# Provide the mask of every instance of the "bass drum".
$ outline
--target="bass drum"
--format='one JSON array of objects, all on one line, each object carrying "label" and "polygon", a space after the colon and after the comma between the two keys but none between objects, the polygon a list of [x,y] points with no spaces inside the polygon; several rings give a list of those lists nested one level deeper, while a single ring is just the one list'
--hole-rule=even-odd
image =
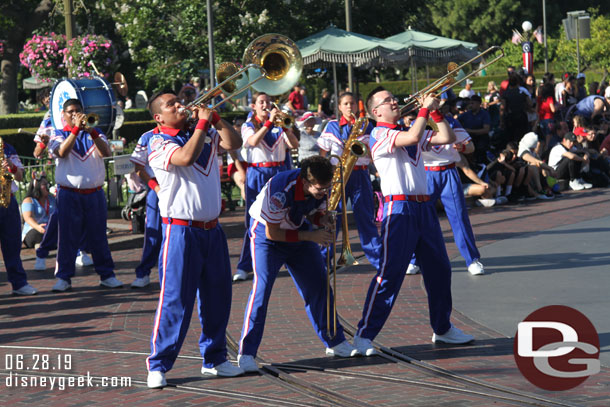
[{"label": "bass drum", "polygon": [[111,85],[104,79],[100,77],[91,77],[93,78],[63,79],[57,82],[54,86],[51,95],[51,101],[50,106],[52,121],[55,128],[62,129],[65,125],[62,114],[63,106],[68,99],[79,99],[83,105],[84,113],[96,113],[99,117],[99,122],[96,127],[110,138],[112,129],[115,123],[116,115],[116,99]]}]

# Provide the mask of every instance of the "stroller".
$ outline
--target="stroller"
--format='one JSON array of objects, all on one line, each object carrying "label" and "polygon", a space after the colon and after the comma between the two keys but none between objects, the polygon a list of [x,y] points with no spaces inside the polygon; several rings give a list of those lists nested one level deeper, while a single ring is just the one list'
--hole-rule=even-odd
[{"label": "stroller", "polygon": [[129,196],[126,204],[121,211],[121,217],[127,221],[131,221],[132,229],[132,234],[140,234],[145,232],[145,228],[146,201],[148,189],[144,188],[139,191],[140,192],[129,191]]}]

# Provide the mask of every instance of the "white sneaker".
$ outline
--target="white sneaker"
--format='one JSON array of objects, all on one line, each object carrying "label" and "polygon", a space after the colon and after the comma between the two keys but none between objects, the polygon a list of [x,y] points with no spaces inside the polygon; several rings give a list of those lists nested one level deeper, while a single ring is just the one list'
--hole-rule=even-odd
[{"label": "white sneaker", "polygon": [[60,278],[56,278],[56,282],[52,289],[53,292],[64,292],[71,289],[71,284],[67,281]]},{"label": "white sneaker", "polygon": [[86,253],[81,251],[79,256],[76,257],[75,264],[76,266],[81,267],[89,266],[93,265],[93,261]]},{"label": "white sneaker", "polygon": [[586,189],[590,189],[593,188],[593,184],[589,183],[585,181],[581,178],[578,179],[578,180],[582,186]]},{"label": "white sneaker", "polygon": [[243,270],[238,269],[234,275],[233,276],[233,281],[243,281],[247,280],[248,276],[248,273]]},{"label": "white sneaker", "polygon": [[257,372],[260,370],[259,369],[255,361],[253,356],[249,355],[238,355],[238,364],[240,368],[241,368],[246,372]]},{"label": "white sneaker", "polygon": [[481,275],[485,274],[484,267],[481,262],[478,259],[474,261],[468,266],[468,272],[472,275]]},{"label": "white sneaker", "polygon": [[580,183],[579,179],[569,180],[569,186],[571,190],[578,191],[583,190],[586,188]]},{"label": "white sneaker", "polygon": [[43,258],[36,257],[36,261],[34,266],[34,270],[39,271],[45,271],[46,269],[46,260],[47,259]]},{"label": "white sneaker", "polygon": [[420,273],[421,271],[420,267],[418,265],[411,263],[410,263],[406,272],[406,275],[415,275]]},{"label": "white sneaker", "polygon": [[12,293],[16,295],[24,295],[22,296],[31,295],[35,295],[37,292],[35,288],[30,285],[26,283],[27,284],[16,290],[13,290]]},{"label": "white sneaker", "polygon": [[376,355],[377,352],[373,345],[371,339],[363,338],[359,336],[354,336],[354,346],[361,355],[368,356]]},{"label": "white sneaker", "polygon": [[147,380],[147,384],[148,388],[161,388],[167,385],[167,383],[165,377],[165,373],[160,371],[149,371],[148,374]]},{"label": "white sneaker", "polygon": [[241,375],[245,373],[244,369],[238,366],[232,365],[228,360],[212,368],[208,368],[202,367],[200,372],[205,375],[212,375],[228,377],[232,377]]},{"label": "white sneaker", "polygon": [[150,278],[147,274],[147,276],[136,278],[131,284],[131,288],[143,288],[149,285],[150,283]]},{"label": "white sneaker", "polygon": [[456,327],[452,325],[446,333],[442,335],[437,335],[435,332],[432,337],[432,342],[435,343],[462,344],[466,344],[474,340],[474,336],[466,334]]},{"label": "white sneaker", "polygon": [[331,348],[326,348],[326,355],[330,356],[343,357],[343,358],[352,357],[358,354],[358,350],[354,347],[346,340]]},{"label": "white sneaker", "polygon": [[114,277],[110,277],[100,281],[100,285],[109,288],[118,288],[123,286],[123,283]]},{"label": "white sneaker", "polygon": [[484,207],[491,207],[495,205],[496,204],[496,200],[494,199],[490,199],[483,198],[476,200],[476,205]]}]

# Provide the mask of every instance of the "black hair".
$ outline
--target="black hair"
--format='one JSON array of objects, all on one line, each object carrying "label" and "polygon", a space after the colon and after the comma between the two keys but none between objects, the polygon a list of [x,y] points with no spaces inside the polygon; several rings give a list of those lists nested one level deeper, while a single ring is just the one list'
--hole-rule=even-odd
[{"label": "black hair", "polygon": [[513,154],[511,150],[506,149],[502,151],[501,150],[501,155],[502,153],[505,157],[505,161],[508,162],[512,161],[513,157]]},{"label": "black hair", "polygon": [[508,142],[506,146],[506,149],[513,150],[518,150],[518,146],[516,142],[511,142],[513,141],[509,142]]},{"label": "black hair", "polygon": [[37,102],[41,104],[43,103],[43,99],[50,97],[51,90],[47,87],[40,90],[37,95]]},{"label": "black hair", "polygon": [[64,103],[63,107],[63,111],[66,111],[69,107],[73,105],[77,105],[81,107],[82,110],[83,106],[80,100],[72,98],[73,99],[69,99]]},{"label": "black hair", "polygon": [[302,178],[303,178],[312,183],[326,184],[332,181],[334,171],[334,167],[328,158],[320,156],[311,156],[301,161],[300,165]]},{"label": "black hair", "polygon": [[156,99],[161,96],[165,94],[171,94],[175,96],[176,96],[175,92],[172,90],[168,89],[164,89],[153,93],[153,94],[148,101],[147,106],[149,112],[154,119],[154,114],[158,113],[153,108],[153,104]]},{"label": "black hair", "polygon": [[376,93],[387,90],[382,86],[377,86],[379,87],[374,88],[367,96],[365,105],[368,113],[371,117],[373,116],[372,111],[373,107],[372,105],[372,101]]},{"label": "black hair", "polygon": [[47,191],[49,187],[48,179],[47,181],[46,176],[41,176],[40,178],[34,179],[32,181],[29,186],[26,196],[37,200],[40,199],[42,194],[40,188],[43,183],[47,185]]}]

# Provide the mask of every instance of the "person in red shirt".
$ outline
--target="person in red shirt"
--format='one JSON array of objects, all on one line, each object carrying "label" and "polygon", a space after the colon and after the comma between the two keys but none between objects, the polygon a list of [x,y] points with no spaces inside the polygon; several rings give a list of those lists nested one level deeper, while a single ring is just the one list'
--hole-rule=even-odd
[{"label": "person in red shirt", "polygon": [[550,83],[546,83],[541,86],[537,104],[540,124],[545,140],[544,140],[546,148],[548,148],[552,134],[551,127],[554,122],[554,116],[557,111],[556,102],[554,96],[554,86]]},{"label": "person in red shirt", "polygon": [[293,93],[292,91],[289,96],[287,105],[290,109],[294,115],[302,115],[305,110],[305,105],[303,96],[300,92],[301,88],[300,84],[296,84],[293,89]]}]

